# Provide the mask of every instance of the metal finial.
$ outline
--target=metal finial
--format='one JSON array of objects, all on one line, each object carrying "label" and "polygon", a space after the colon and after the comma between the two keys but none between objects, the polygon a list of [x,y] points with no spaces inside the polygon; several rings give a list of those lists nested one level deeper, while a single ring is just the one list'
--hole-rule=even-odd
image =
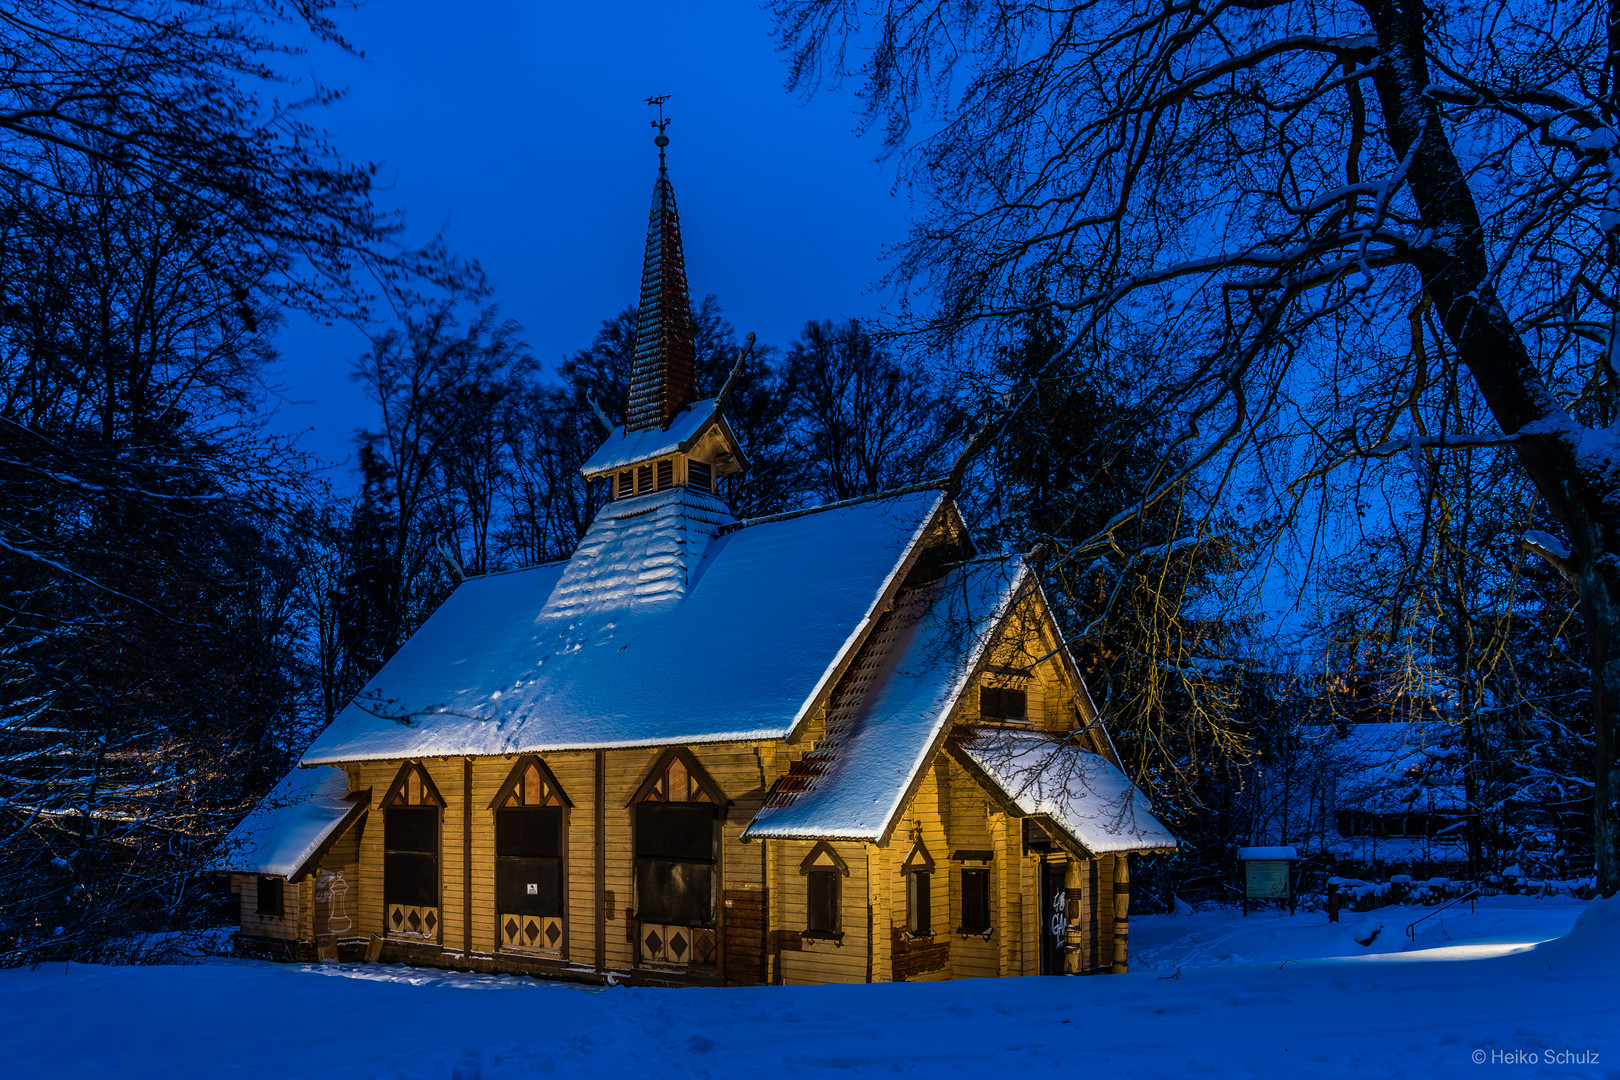
[{"label": "metal finial", "polygon": [[651,121],[651,126],[655,127],[659,132],[654,141],[659,149],[661,171],[665,166],[665,149],[669,143],[668,137],[663,133],[673,119],[664,117],[663,104],[669,100],[671,95],[666,94],[652,96],[645,100],[647,105],[657,107],[659,115],[657,120]]}]

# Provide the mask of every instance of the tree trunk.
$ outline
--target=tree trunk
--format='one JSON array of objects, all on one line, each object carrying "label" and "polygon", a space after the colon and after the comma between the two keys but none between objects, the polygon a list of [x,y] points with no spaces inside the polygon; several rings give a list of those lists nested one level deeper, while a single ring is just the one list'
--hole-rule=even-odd
[{"label": "tree trunk", "polygon": [[1620,642],[1612,598],[1620,594],[1620,535],[1616,493],[1603,470],[1579,459],[1570,434],[1576,425],[1542,379],[1491,284],[1479,212],[1429,91],[1424,23],[1430,16],[1426,5],[1416,0],[1362,0],[1380,45],[1374,79],[1394,155],[1410,162],[1407,179],[1428,239],[1414,249],[1413,260],[1444,329],[1504,433],[1513,434],[1535,421],[1552,421],[1555,428],[1514,442],[1520,463],[1571,540],[1570,574],[1578,589],[1590,651],[1592,687],[1591,706],[1595,736],[1593,831],[1598,888],[1605,897],[1620,891],[1617,825],[1620,809],[1620,762],[1616,761],[1615,703],[1620,701]]}]

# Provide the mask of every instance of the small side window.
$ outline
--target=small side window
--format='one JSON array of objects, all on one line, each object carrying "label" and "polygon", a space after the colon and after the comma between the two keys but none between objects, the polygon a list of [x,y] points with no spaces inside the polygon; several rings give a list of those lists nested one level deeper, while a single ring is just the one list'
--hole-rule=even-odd
[{"label": "small side window", "polygon": [[1024,690],[1007,688],[982,687],[980,691],[980,718],[986,720],[1024,720],[1027,716],[1027,695]]},{"label": "small side window", "polygon": [[806,930],[812,933],[833,934],[840,931],[840,899],[841,873],[836,870],[813,870],[806,874],[807,890],[807,911]]},{"label": "small side window", "polygon": [[991,929],[989,870],[981,868],[964,868],[962,872],[962,918],[960,932],[966,934],[985,934]]},{"label": "small side window", "polygon": [[908,931],[915,936],[924,936],[933,934],[932,922],[931,873],[925,870],[914,870],[907,875],[908,911]]},{"label": "small side window", "polygon": [[256,899],[256,913],[262,916],[284,916],[283,879],[279,877],[261,876],[257,878]]}]

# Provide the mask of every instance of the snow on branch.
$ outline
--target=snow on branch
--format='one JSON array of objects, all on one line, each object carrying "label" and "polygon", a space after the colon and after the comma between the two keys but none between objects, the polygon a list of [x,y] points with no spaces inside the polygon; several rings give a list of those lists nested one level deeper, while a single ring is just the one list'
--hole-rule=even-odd
[{"label": "snow on branch", "polygon": [[1566,577],[1572,576],[1571,550],[1555,537],[1543,531],[1531,529],[1524,532],[1520,538],[1520,548],[1540,557]]}]

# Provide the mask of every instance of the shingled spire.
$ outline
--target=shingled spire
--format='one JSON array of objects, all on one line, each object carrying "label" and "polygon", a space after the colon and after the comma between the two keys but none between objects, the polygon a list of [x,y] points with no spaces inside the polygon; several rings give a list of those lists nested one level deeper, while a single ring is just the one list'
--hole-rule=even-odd
[{"label": "shingled spire", "polygon": [[655,141],[659,147],[660,161],[651,207],[640,297],[636,343],[627,404],[625,430],[631,432],[667,428],[672,418],[695,400],[695,347],[686,274],[675,197],[664,160],[668,139],[662,132],[667,120],[654,121],[660,132]]}]

